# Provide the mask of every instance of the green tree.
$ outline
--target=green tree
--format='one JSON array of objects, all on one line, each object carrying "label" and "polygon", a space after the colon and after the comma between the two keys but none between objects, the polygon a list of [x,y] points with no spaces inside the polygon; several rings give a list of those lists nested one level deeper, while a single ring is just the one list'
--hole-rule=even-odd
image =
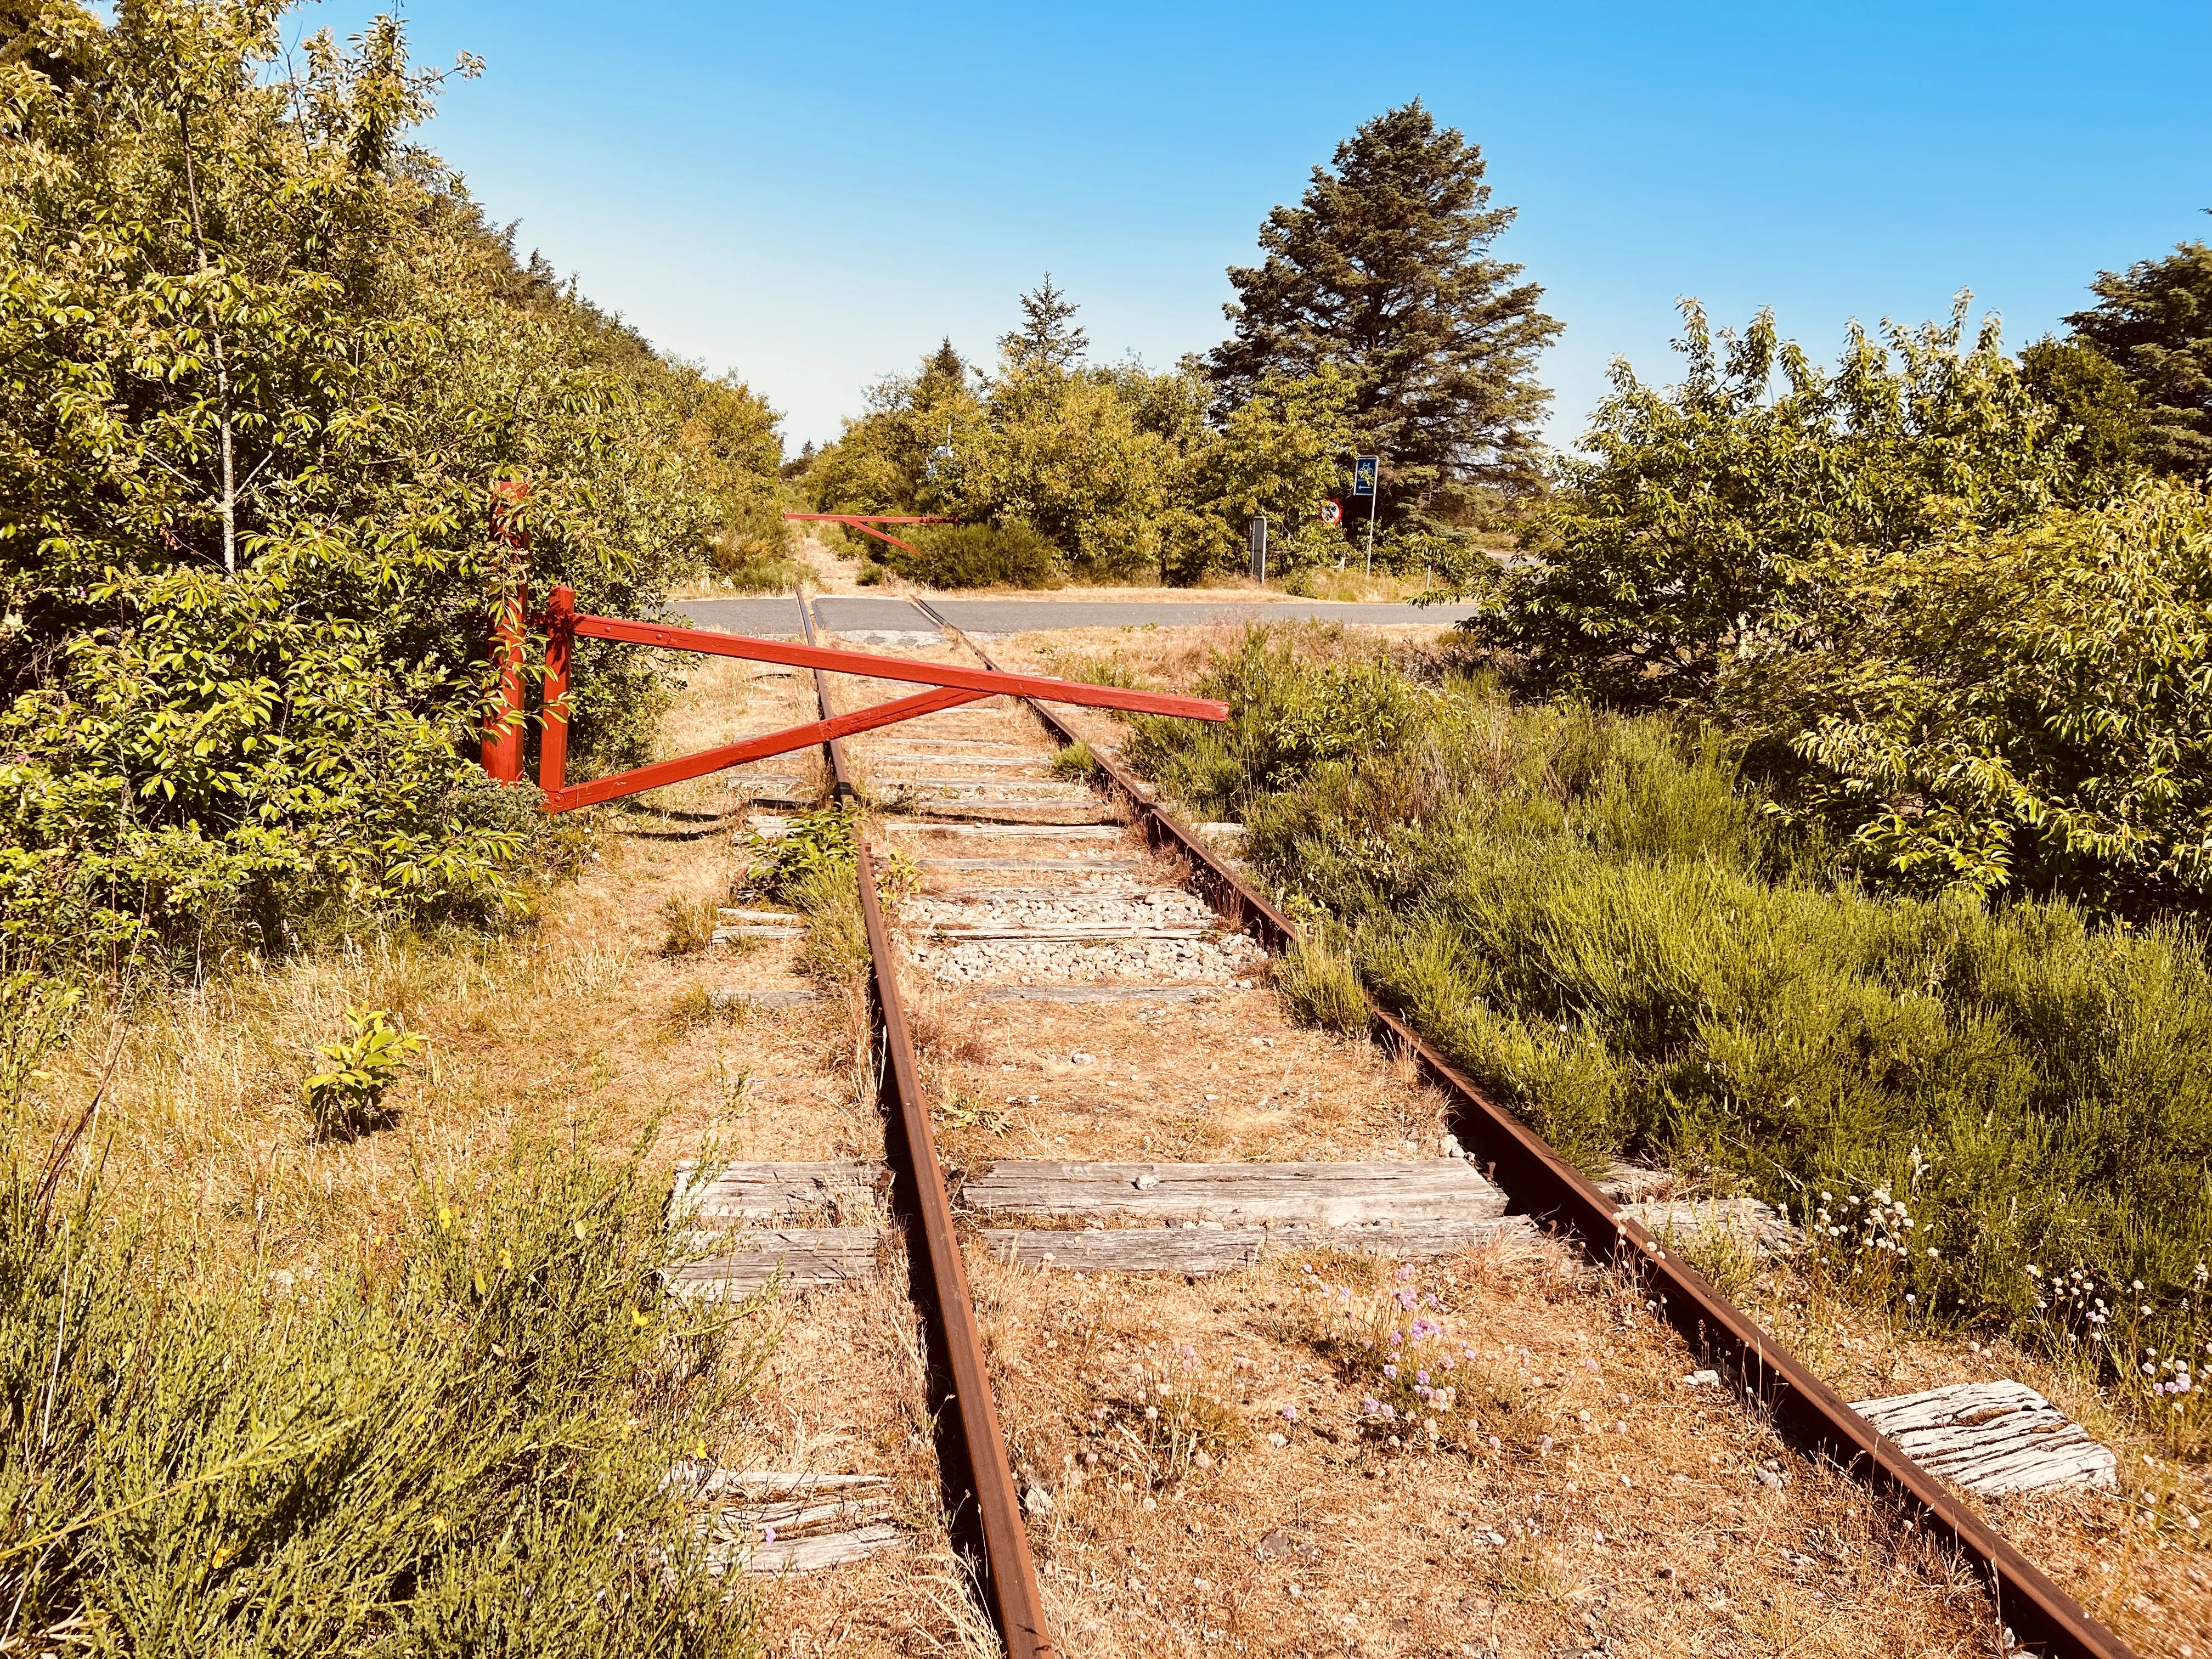
[{"label": "green tree", "polygon": [[2086,338],[2063,340],[2047,337],[2021,351],[2021,361],[2026,383],[2036,395],[2055,410],[2064,429],[2069,495],[2081,501],[2103,500],[2123,489],[2139,468],[2151,426],[2134,384],[2128,375]]},{"label": "green tree", "polygon": [[1834,373],[1824,373],[1761,312],[1741,334],[1711,332],[1695,302],[1685,302],[1684,379],[1673,388],[1647,386],[1621,361],[1582,441],[1588,456],[1561,467],[1561,486],[1527,538],[1534,561],[1507,575],[1471,631],[1520,659],[1541,682],[1625,703],[1707,702],[1734,661],[1799,638],[1819,608],[1827,557],[1845,548],[1894,552],[1962,529],[1999,529],[2027,524],[2062,496],[2069,477],[2064,428],[2002,348],[1994,319],[1967,345],[1963,294],[1948,326],[1893,327],[1881,342],[1855,326]]},{"label": "green tree", "polygon": [[1739,728],[1781,739],[1795,757],[1777,803],[1789,815],[1824,819],[1863,868],[1919,887],[2059,893],[2130,909],[2202,904],[2212,890],[2212,505],[2200,489],[2151,480],[2108,505],[2051,513],[2029,526],[1987,534],[1962,527],[1906,550],[1845,549],[1823,562],[1817,624],[1789,649],[1760,652],[1733,665],[1725,700]]},{"label": "green tree", "polygon": [[1535,481],[1536,428],[1549,396],[1534,380],[1535,358],[1561,327],[1539,308],[1541,289],[1490,252],[1516,212],[1492,204],[1482,153],[1455,129],[1441,130],[1419,100],[1371,118],[1335,149],[1332,168],[1316,167],[1300,204],[1273,209],[1259,233],[1264,263],[1229,270],[1237,298],[1224,308],[1235,332],[1209,359],[1222,402],[1233,409],[1273,378],[1308,375],[1333,365],[1350,377],[1350,423],[1359,447],[1387,457],[1392,511],[1435,502],[1455,484],[1523,489]]},{"label": "green tree", "polygon": [[[744,388],[658,359],[642,340],[513,254],[434,156],[407,142],[441,81],[409,65],[398,24],[377,19],[349,49],[314,35],[286,75],[276,0],[132,0],[109,27],[71,4],[46,5],[0,64],[0,940],[38,954],[149,938],[283,948],[319,913],[356,928],[380,919],[514,905],[535,815],[485,783],[474,762],[491,607],[514,573],[485,547],[489,483],[502,477],[528,484],[532,591],[567,580],[588,610],[646,612],[730,530],[745,479],[774,465],[773,416]],[[580,770],[626,760],[650,734],[659,684],[640,651],[580,653],[574,729]]]},{"label": "green tree", "polygon": [[1024,320],[1020,327],[1002,337],[999,343],[1008,374],[1064,374],[1078,366],[1086,354],[1089,343],[1085,331],[1073,321],[1079,307],[1055,289],[1048,271],[1038,288],[1018,297]]},{"label": "green tree", "polygon": [[2099,304],[2065,319],[2079,337],[2090,343],[2126,374],[2139,394],[2150,428],[2142,445],[2146,460],[2161,471],[2195,479],[2212,475],[2212,245],[2184,241],[2162,259],[2138,261],[2124,273],[2102,272],[2091,285]]}]

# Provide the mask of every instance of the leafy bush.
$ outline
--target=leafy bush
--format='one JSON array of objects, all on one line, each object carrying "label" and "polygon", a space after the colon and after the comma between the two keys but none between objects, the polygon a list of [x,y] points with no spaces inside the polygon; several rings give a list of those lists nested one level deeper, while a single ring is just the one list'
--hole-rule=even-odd
[{"label": "leafy bush", "polygon": [[[277,6],[222,3],[124,7],[111,28],[78,7],[42,7],[0,71],[0,228],[9,275],[0,297],[0,938],[53,958],[129,947],[281,951],[316,926],[514,913],[541,840],[531,820],[483,792],[474,762],[494,599],[522,574],[538,596],[566,580],[588,611],[646,613],[709,549],[752,533],[776,459],[772,414],[744,388],[666,362],[489,231],[453,176],[405,136],[429,110],[437,79],[409,65],[398,24],[381,19],[347,52],[320,34],[287,60]],[[578,654],[571,737],[579,775],[635,758],[659,710],[658,679],[641,648],[595,645]],[[529,557],[513,568],[486,542],[494,479],[526,483]]]},{"label": "leafy bush", "polygon": [[1073,781],[1087,781],[1098,769],[1096,759],[1086,743],[1079,739],[1056,750],[1051,760],[1049,769],[1054,777]]},{"label": "leafy bush", "polygon": [[1066,580],[1065,562],[1058,549],[1026,524],[1016,521],[1000,525],[975,524],[917,526],[911,539],[918,552],[912,556],[897,548],[882,549],[881,558],[898,574],[932,588],[972,588],[998,586],[1036,590],[1060,586]]},{"label": "leafy bush", "polygon": [[2212,633],[2212,501],[2198,489],[2148,483],[2106,508],[2057,514],[2009,535],[1947,537],[1908,553],[1835,558],[1825,565],[1817,645],[1751,657],[1734,669],[1724,698],[1739,726],[1787,748],[1767,766],[1789,812],[1829,825],[1863,868],[1921,887],[2063,893],[2143,915],[2173,902],[2199,906],[2212,891],[2212,679],[2206,675],[2205,641]]},{"label": "leafy bush", "polygon": [[[2144,1349],[2191,1354],[2212,1335],[2198,1264],[2212,1260],[2212,980],[2195,933],[2179,925],[2097,924],[2062,902],[1988,908],[1968,895],[1883,898],[1832,879],[1820,840],[1790,834],[1746,791],[1729,750],[1650,717],[1509,704],[1476,680],[1400,688],[1352,706],[1389,710],[1360,741],[1318,752],[1308,737],[1345,698],[1342,665],[1312,665],[1256,629],[1203,685],[1233,705],[1224,726],[1143,720],[1132,756],[1206,817],[1234,810],[1249,825],[1249,857],[1288,898],[1341,920],[1347,955],[1369,988],[1568,1154],[1594,1168],[1626,1154],[1741,1186],[1812,1221],[1819,1193],[1909,1195],[1917,1220],[1910,1247],[1878,1287],[1903,1312],[2112,1352],[2132,1376]],[[2051,1304],[2030,1270],[2082,1273],[2112,1313]]]},{"label": "leafy bush", "polygon": [[791,814],[782,836],[772,839],[753,832],[747,843],[749,863],[744,882],[753,890],[771,899],[792,902],[800,884],[820,870],[849,871],[854,865],[860,808],[856,802],[843,800]]},{"label": "leafy bush", "polygon": [[343,1012],[349,1036],[317,1049],[318,1070],[303,1082],[302,1095],[319,1136],[326,1139],[349,1139],[390,1123],[383,1097],[423,1046],[422,1037],[402,1031],[386,1010],[349,1008]]},{"label": "leafy bush", "polygon": [[1581,444],[1590,458],[1569,463],[1529,538],[1534,561],[1506,574],[1491,611],[1468,625],[1483,642],[1519,656],[1547,687],[1642,706],[1711,697],[1738,651],[1793,639],[1820,558],[1850,548],[1892,554],[1918,547],[1947,529],[2005,531],[2026,524],[2085,482],[2069,470],[2066,430],[2001,349],[1994,320],[1966,345],[1964,295],[1948,325],[1891,330],[1884,344],[1854,329],[1834,374],[1823,373],[1761,313],[1741,337],[1723,331],[1718,346],[1695,303],[1685,302],[1684,379],[1674,388],[1647,386],[1622,362]]}]

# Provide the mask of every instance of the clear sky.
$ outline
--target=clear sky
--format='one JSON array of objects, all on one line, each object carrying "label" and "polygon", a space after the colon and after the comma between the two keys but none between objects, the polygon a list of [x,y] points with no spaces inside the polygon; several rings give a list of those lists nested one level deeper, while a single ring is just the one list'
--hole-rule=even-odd
[{"label": "clear sky", "polygon": [[[483,79],[453,86],[425,137],[462,172],[490,214],[666,350],[740,374],[785,414],[787,447],[831,439],[878,375],[910,368],[943,336],[984,363],[1015,317],[1015,296],[1048,271],[1078,303],[1098,358],[1133,351],[1156,368],[1224,337],[1224,267],[1253,259],[1256,227],[1363,118],[1415,96],[1483,147],[1497,198],[1521,214],[1497,251],[1524,264],[1566,330],[1541,367],[1557,396],[1550,436],[1571,443],[1617,353],[1649,377],[1669,380],[1676,295],[1697,295],[1720,323],[1772,304],[1785,331],[1832,360],[1847,320],[1939,317],[1964,286],[2021,346],[2083,304],[2091,276],[2212,232],[2212,3],[2182,3],[1750,4],[1164,5],[576,4],[562,0],[444,0],[410,16],[417,58],[447,61],[464,47],[488,60]],[[377,6],[337,0],[294,13],[288,27],[352,29]]]}]

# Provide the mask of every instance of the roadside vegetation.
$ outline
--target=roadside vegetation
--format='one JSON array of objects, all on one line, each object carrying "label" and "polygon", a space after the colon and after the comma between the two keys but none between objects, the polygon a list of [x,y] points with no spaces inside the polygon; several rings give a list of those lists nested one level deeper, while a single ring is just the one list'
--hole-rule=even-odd
[{"label": "roadside vegetation", "polygon": [[401,1214],[315,1267],[277,1267],[258,1249],[234,1253],[105,1175],[98,1093],[58,1133],[41,1121],[44,1051],[75,1012],[63,992],[21,974],[0,987],[0,1647],[10,1651],[300,1653],[360,1651],[735,1655],[751,1651],[752,1602],[712,1577],[668,1469],[704,1440],[722,1438],[758,1356],[741,1310],[705,1310],[665,1297],[658,1273],[672,1261],[659,1181],[645,1176],[644,1149],[606,1158],[525,1133],[507,1157],[464,1178],[422,1174]]},{"label": "roadside vegetation", "polygon": [[[281,5],[159,0],[122,8],[112,27],[64,0],[9,15],[0,64],[0,942],[13,957],[210,962],[392,923],[497,921],[527,908],[529,883],[567,856],[534,811],[534,792],[486,785],[473,754],[493,596],[518,576],[539,597],[566,580],[586,610],[650,615],[673,581],[702,570],[781,569],[774,414],[743,386],[667,360],[489,226],[454,175],[410,137],[447,76],[410,65],[398,23],[380,19],[350,48],[318,34],[291,60],[280,49]],[[659,672],[640,649],[596,646],[578,653],[572,731],[580,773],[632,763],[651,744],[663,700]],[[527,558],[512,562],[487,537],[492,480],[523,485]]]}]

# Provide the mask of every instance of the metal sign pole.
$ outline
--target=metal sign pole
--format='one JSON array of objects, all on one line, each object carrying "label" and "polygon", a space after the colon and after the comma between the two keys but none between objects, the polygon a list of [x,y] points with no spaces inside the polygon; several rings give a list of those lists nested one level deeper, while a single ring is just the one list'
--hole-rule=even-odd
[{"label": "metal sign pole", "polygon": [[1370,500],[1370,520],[1367,535],[1364,567],[1366,574],[1372,578],[1372,553],[1376,508],[1379,494],[1380,456],[1356,456],[1353,475],[1353,493],[1355,497],[1364,495]]}]

